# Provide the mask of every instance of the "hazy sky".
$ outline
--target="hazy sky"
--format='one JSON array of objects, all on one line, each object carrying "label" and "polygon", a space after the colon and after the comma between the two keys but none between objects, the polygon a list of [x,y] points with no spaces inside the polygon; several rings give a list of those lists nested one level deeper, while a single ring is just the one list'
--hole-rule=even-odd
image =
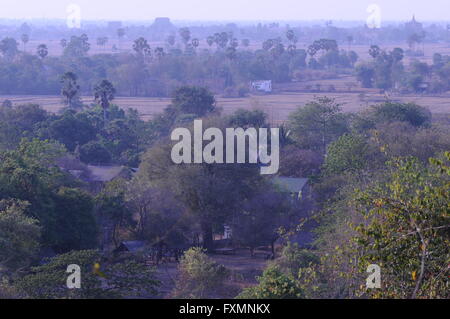
[{"label": "hazy sky", "polygon": [[366,20],[369,14],[365,11],[371,3],[379,4],[382,20],[409,20],[414,13],[419,20],[450,20],[450,0],[298,0],[0,0],[0,18],[67,18],[66,8],[69,4],[73,3],[80,6],[82,19],[91,20],[99,19],[120,20],[150,20],[159,16],[166,16],[176,20],[312,20],[316,19],[339,20]]}]

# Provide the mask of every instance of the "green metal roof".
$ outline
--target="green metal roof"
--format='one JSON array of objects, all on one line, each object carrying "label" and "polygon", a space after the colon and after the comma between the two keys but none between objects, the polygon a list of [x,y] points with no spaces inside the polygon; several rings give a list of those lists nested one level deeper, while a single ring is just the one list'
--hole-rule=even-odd
[{"label": "green metal roof", "polygon": [[307,184],[308,180],[307,178],[300,178],[280,177],[275,177],[274,182],[275,184],[279,186],[283,189],[292,193],[298,193],[302,191],[306,184]]}]

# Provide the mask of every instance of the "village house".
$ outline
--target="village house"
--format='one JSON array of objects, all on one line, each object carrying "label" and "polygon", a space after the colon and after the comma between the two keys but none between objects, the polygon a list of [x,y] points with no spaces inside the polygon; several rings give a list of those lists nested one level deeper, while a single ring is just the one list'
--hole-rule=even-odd
[{"label": "village house", "polygon": [[87,183],[89,191],[95,194],[101,191],[105,184],[117,178],[128,178],[132,176],[133,170],[124,166],[116,165],[88,165],[83,163],[74,157],[70,156],[66,156],[57,160],[57,164],[60,169],[69,173],[74,177],[86,183]]},{"label": "village house", "polygon": [[253,81],[251,84],[252,89],[260,92],[271,93],[272,91],[272,81],[270,80],[261,80],[259,81]]},{"label": "village house", "polygon": [[308,179],[306,178],[279,177],[278,177],[277,176],[274,180],[275,185],[279,187],[281,192],[286,192],[291,194],[293,198],[300,200],[304,199],[309,193],[309,188]]}]

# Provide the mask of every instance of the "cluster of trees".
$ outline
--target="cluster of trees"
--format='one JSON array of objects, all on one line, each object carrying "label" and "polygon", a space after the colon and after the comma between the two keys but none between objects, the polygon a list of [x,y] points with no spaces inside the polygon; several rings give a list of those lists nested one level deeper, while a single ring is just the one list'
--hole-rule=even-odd
[{"label": "cluster of trees", "polygon": [[[282,237],[287,241],[308,222],[313,208],[315,220],[320,222],[313,251],[305,251],[294,245],[285,246],[280,257],[272,262],[260,278],[257,286],[243,291],[240,297],[265,298],[353,297],[448,297],[447,267],[449,254],[448,219],[449,153],[449,126],[434,124],[429,110],[415,104],[386,102],[353,114],[344,113],[336,100],[321,96],[295,110],[280,129],[281,160],[280,175],[291,177],[309,177],[313,182],[315,196],[300,205],[274,185],[270,178],[260,175],[260,164],[174,164],[171,159],[172,142],[169,135],[174,127],[184,127],[193,131],[192,120],[202,118],[204,128],[213,127],[223,130],[228,127],[267,127],[266,115],[260,111],[241,110],[229,115],[222,115],[211,92],[201,87],[181,87],[174,92],[172,102],[162,113],[147,122],[140,120],[135,110],[123,111],[111,102],[116,91],[109,81],[103,79],[95,87],[95,104],[90,107],[80,105],[77,77],[67,72],[63,79],[63,94],[67,107],[61,114],[49,114],[36,105],[16,105],[4,102],[0,111],[0,243],[1,272],[8,275],[9,281],[0,287],[0,293],[29,297],[74,297],[123,296],[138,293],[147,296],[154,294],[158,283],[152,271],[142,272],[142,260],[117,261],[92,249],[111,245],[116,248],[123,239],[142,239],[151,244],[182,248],[200,244],[197,238],[201,237],[203,246],[208,250],[214,248],[213,233],[223,231],[223,224],[232,226],[234,242],[253,251],[256,246],[271,246],[275,257],[275,242]],[[190,298],[220,294],[219,288],[229,274],[224,268],[210,260],[201,250],[192,249],[186,252],[180,263],[180,278],[173,295]],[[58,160],[69,155],[86,163],[108,162],[140,168],[130,179],[117,179],[109,183],[97,194],[87,193],[84,183],[57,167]],[[99,269],[86,288],[75,293],[60,289],[64,264],[69,260],[88,268],[93,264]],[[366,266],[378,262],[390,284],[375,292],[363,290]],[[41,247],[50,247],[60,254],[45,265],[36,267]],[[121,276],[123,267],[129,267],[126,276]],[[131,289],[139,281],[139,288]]]},{"label": "cluster of trees", "polygon": [[[407,66],[402,62],[408,53],[399,47],[389,51],[383,50],[377,45],[371,45],[369,53],[374,60],[357,64],[358,56],[351,48],[354,38],[350,35],[345,39],[349,44],[348,50],[340,50],[338,41],[331,37],[315,40],[305,49],[297,48],[298,38],[298,30],[289,28],[281,35],[263,40],[260,48],[250,49],[250,40],[246,38],[238,40],[232,31],[224,31],[205,36],[206,45],[202,46],[199,38],[193,37],[190,28],[182,28],[178,30],[181,43],[177,44],[175,35],[168,36],[165,45],[152,48],[147,39],[141,36],[134,40],[131,50],[116,53],[107,53],[88,55],[91,48],[88,36],[84,34],[61,40],[63,52],[61,57],[49,56],[49,50],[45,44],[38,45],[34,55],[25,51],[20,51],[18,42],[9,36],[0,42],[0,52],[2,56],[0,63],[0,94],[56,94],[60,88],[60,76],[68,71],[76,74],[79,80],[80,92],[84,94],[92,94],[96,85],[101,79],[108,78],[114,84],[119,95],[142,96],[168,96],[176,87],[187,84],[206,85],[210,87],[216,92],[224,92],[228,95],[241,96],[248,92],[248,84],[250,80],[270,79],[276,82],[287,82],[305,77],[305,69],[310,73],[323,68],[336,74],[354,70],[358,80],[363,87],[421,93],[440,93],[449,90],[448,67],[448,57],[435,53],[432,65],[415,60]],[[97,45],[104,46],[108,38],[103,36],[97,39]],[[22,38],[24,48],[29,39],[25,34]]]},{"label": "cluster of trees", "polygon": [[[262,244],[273,245],[278,237],[277,229],[282,226],[288,229],[291,225],[293,217],[303,213],[302,208],[292,204],[289,195],[281,194],[271,182],[260,175],[259,164],[200,164],[196,165],[182,164],[174,164],[171,158],[171,150],[174,142],[170,140],[170,131],[176,127],[185,127],[192,131],[192,119],[203,117],[203,128],[214,127],[224,131],[228,127],[266,126],[266,115],[259,111],[240,111],[228,116],[221,116],[215,105],[215,100],[212,94],[204,88],[190,87],[182,87],[175,92],[172,102],[161,115],[150,121],[151,125],[158,128],[160,134],[157,139],[142,156],[138,172],[129,183],[114,183],[115,190],[105,189],[104,198],[122,196],[130,216],[135,218],[135,224],[121,223],[128,218],[123,218],[122,214],[112,221],[115,226],[131,227],[139,239],[147,239],[154,243],[163,240],[173,246],[185,246],[201,233],[204,248],[213,249],[213,232],[223,232],[223,224],[234,225],[236,241],[252,249]],[[163,204],[160,198],[166,198]]]},{"label": "cluster of trees", "polygon": [[99,105],[77,111],[74,107],[79,105],[77,99],[70,94],[72,88],[68,88],[67,104],[72,108],[66,108],[58,114],[51,114],[42,109],[37,105],[32,104],[12,106],[0,106],[0,149],[7,150],[12,149],[18,145],[22,138],[38,138],[42,140],[52,140],[61,143],[66,149],[84,162],[90,164],[123,164],[137,168],[139,155],[144,151],[151,141],[151,133],[146,133],[152,131],[151,123],[142,122],[136,110],[124,111],[117,106],[109,104],[111,99],[110,91],[112,87],[104,82],[100,82],[96,95]]},{"label": "cluster of trees", "polygon": [[[349,116],[347,130],[340,130],[340,126],[328,126],[328,133],[341,131],[336,135],[321,134],[322,140],[329,138],[326,148],[326,156],[314,186],[319,209],[315,215],[320,225],[316,231],[315,250],[306,251],[292,245],[285,246],[281,258],[271,263],[261,277],[257,286],[244,290],[241,298],[448,298],[448,262],[450,255],[449,218],[450,154],[449,127],[433,124],[429,111],[416,105],[387,102],[369,108],[357,114]],[[367,269],[372,263],[381,266],[381,289],[370,289],[366,287]],[[329,123],[336,123],[340,118],[336,115],[328,115]],[[319,122],[316,116],[316,128],[327,127],[327,122]],[[317,143],[315,147],[322,152],[321,144]],[[304,107],[305,115],[312,112]],[[300,136],[307,140],[308,135]]]},{"label": "cluster of trees", "polygon": [[[85,94],[92,94],[97,83],[107,77],[114,85],[119,95],[142,96],[167,96],[178,86],[189,84],[207,85],[217,91],[237,95],[244,95],[249,89],[249,81],[253,80],[270,79],[276,82],[288,82],[298,76],[299,71],[306,68],[319,69],[352,69],[358,58],[356,52],[340,50],[336,41],[324,39],[315,42],[306,50],[296,48],[296,36],[292,30],[288,30],[284,39],[280,37],[264,41],[261,49],[249,50],[247,41],[240,42],[226,32],[217,33],[207,38],[209,49],[199,48],[199,39],[191,37],[189,29],[185,28],[179,30],[185,48],[175,47],[173,41],[168,41],[166,47],[151,48],[146,38],[140,37],[133,42],[132,52],[108,53],[88,55],[91,46],[87,35],[73,36],[68,40],[63,39],[60,45],[64,48],[62,56],[48,56],[48,49],[45,44],[40,45],[34,55],[28,52],[20,51],[18,42],[12,38],[4,38],[0,44],[0,52],[2,56],[0,60],[0,94],[56,94],[60,89],[61,76],[69,72],[75,74],[79,82],[79,92]],[[212,47],[215,43],[216,49]]]},{"label": "cluster of trees", "polygon": [[[13,287],[21,297],[94,297],[117,292],[117,297],[124,291],[102,290],[102,279],[94,276],[92,285],[73,295],[61,287],[62,266],[66,260],[80,260],[86,269],[91,262],[100,258],[98,253],[92,250],[111,243],[101,240],[111,235],[113,247],[126,238],[142,239],[154,245],[163,243],[172,247],[185,247],[195,243],[195,237],[202,233],[204,247],[210,250],[213,246],[212,235],[217,230],[222,231],[224,223],[236,225],[236,241],[252,249],[262,244],[273,245],[278,236],[277,229],[282,225],[287,229],[292,226],[292,217],[300,214],[301,208],[291,205],[290,196],[279,193],[273,184],[261,176],[257,165],[175,165],[170,158],[171,141],[169,137],[172,127],[184,126],[191,129],[192,118],[204,117],[207,125],[224,129],[233,125],[266,125],[264,113],[256,111],[241,111],[230,116],[221,116],[215,106],[214,96],[205,88],[183,87],[175,92],[172,102],[161,115],[144,124],[133,110],[126,113],[110,103],[111,86],[101,81],[96,98],[98,105],[79,109],[74,107],[73,94],[67,94],[69,107],[60,114],[49,114],[36,105],[24,105],[12,106],[5,102],[1,110],[2,129],[0,158],[1,242],[8,243],[0,246],[1,270],[12,282]],[[112,162],[140,168],[131,180],[113,180],[98,194],[89,193],[81,181],[59,167],[60,161],[68,156],[77,157],[84,163],[97,163],[104,159],[104,153],[111,155]],[[121,263],[107,258],[106,278],[113,281],[112,286],[120,287],[115,278],[134,281],[145,275],[149,282],[142,292],[150,294],[156,282],[150,273],[139,274],[140,263],[136,260],[136,272],[128,272],[126,278],[120,278]],[[29,268],[39,262],[40,248],[50,248],[59,254],[47,265]],[[135,162],[122,162],[124,153],[134,152]],[[74,82],[75,78],[69,75],[66,80]],[[77,87],[72,83],[67,91]]]},{"label": "cluster of trees", "polygon": [[436,53],[433,57],[433,65],[427,63],[414,59],[406,66],[403,62],[405,54],[404,50],[400,48],[396,48],[391,51],[382,50],[378,45],[372,45],[369,52],[373,59],[372,61],[361,63],[357,65],[355,70],[357,78],[363,87],[368,88],[377,88],[385,90],[394,90],[403,93],[440,93],[447,92],[450,88],[448,73],[450,57]]},{"label": "cluster of trees", "polygon": [[396,88],[401,80],[402,72],[405,70],[402,61],[404,57],[404,51],[400,48],[396,48],[389,52],[383,51],[376,45],[372,45],[369,51],[370,56],[373,58],[373,61],[361,64],[357,66],[356,72],[358,80],[360,81],[363,87],[370,88],[375,87],[386,90]]}]

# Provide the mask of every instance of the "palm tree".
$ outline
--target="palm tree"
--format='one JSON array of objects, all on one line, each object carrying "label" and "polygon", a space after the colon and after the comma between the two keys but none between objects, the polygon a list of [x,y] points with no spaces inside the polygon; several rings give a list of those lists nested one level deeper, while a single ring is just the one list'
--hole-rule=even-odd
[{"label": "palm tree", "polygon": [[148,49],[149,51],[150,47],[147,40],[145,38],[141,37],[137,39],[136,39],[133,44],[133,50],[140,56],[144,56],[147,51]]},{"label": "palm tree", "polygon": [[112,83],[105,79],[98,83],[94,88],[94,100],[103,108],[104,123],[106,126],[107,116],[107,110],[110,106],[110,103],[114,98],[116,91],[112,84]]},{"label": "palm tree", "polygon": [[209,47],[211,47],[214,43],[214,37],[212,36],[208,36],[206,41]]},{"label": "palm tree", "polygon": [[267,39],[269,40],[264,41],[262,45],[263,50],[268,51],[273,47],[274,43],[275,42],[271,39]]},{"label": "palm tree", "polygon": [[154,50],[155,54],[155,55],[158,59],[159,61],[165,54],[164,49],[162,47],[158,47]]},{"label": "palm tree", "polygon": [[351,46],[354,40],[353,36],[352,35],[348,35],[350,36],[347,36],[348,48],[349,52],[351,50]]},{"label": "palm tree", "polygon": [[232,40],[230,42],[230,46],[234,48],[237,48],[239,46],[239,42],[238,41],[236,38],[232,38]]},{"label": "palm tree", "polygon": [[195,50],[197,47],[198,47],[200,42],[199,43],[199,39],[195,38],[193,39],[192,39],[191,43]]},{"label": "palm tree", "polygon": [[77,75],[72,72],[67,72],[61,77],[61,82],[63,86],[61,90],[61,95],[63,96],[64,102],[69,108],[75,108],[81,106],[81,101],[79,95],[80,87],[77,82]]},{"label": "palm tree", "polygon": [[61,47],[64,49],[66,48],[67,44],[67,40],[65,39],[61,39],[60,42]]},{"label": "palm tree", "polygon": [[167,42],[170,46],[171,47],[173,47],[175,44],[175,36],[173,35],[169,35],[166,40]]},{"label": "palm tree", "polygon": [[296,51],[296,45],[294,44],[290,44],[287,49],[288,53],[291,55],[295,55]]},{"label": "palm tree", "polygon": [[286,32],[286,36],[289,42],[293,42],[293,41],[295,37],[295,32],[291,29],[290,29]]},{"label": "palm tree", "polygon": [[117,34],[119,38],[119,50],[121,47],[121,41],[122,39],[125,35],[125,30],[124,28],[120,28],[117,30]]},{"label": "palm tree", "polygon": [[44,44],[40,44],[37,48],[37,55],[42,59],[44,59],[48,54],[48,49],[46,45]]},{"label": "palm tree", "polygon": [[23,42],[24,52],[26,52],[26,45],[29,41],[29,35],[27,34],[22,34],[21,38],[22,44]]},{"label": "palm tree", "polygon": [[108,38],[106,37],[101,37],[97,38],[97,45],[104,48],[104,47],[108,41]]},{"label": "palm tree", "polygon": [[191,37],[191,33],[189,29],[190,28],[184,27],[179,30],[179,33],[182,39],[185,44],[186,45],[187,45]]}]

